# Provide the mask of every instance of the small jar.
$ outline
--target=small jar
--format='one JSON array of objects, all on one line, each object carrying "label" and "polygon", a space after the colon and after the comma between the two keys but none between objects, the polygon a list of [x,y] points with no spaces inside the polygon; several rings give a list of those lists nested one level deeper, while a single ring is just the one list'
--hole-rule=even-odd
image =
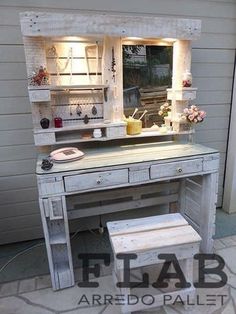
[{"label": "small jar", "polygon": [[159,132],[162,134],[164,134],[168,132],[168,128],[165,124],[161,124],[163,125],[159,128]]},{"label": "small jar", "polygon": [[62,128],[63,126],[63,122],[62,118],[58,117],[55,117],[54,120],[54,124],[55,128]]},{"label": "small jar", "polygon": [[45,129],[49,128],[50,120],[46,118],[42,118],[40,121],[40,124],[43,129]]},{"label": "small jar", "polygon": [[102,133],[101,129],[94,129],[93,133],[93,137],[96,138],[101,138],[102,137]]},{"label": "small jar", "polygon": [[192,74],[188,71],[186,71],[183,75],[183,82],[182,80],[183,84],[183,87],[191,87],[192,85]]},{"label": "small jar", "polygon": [[131,118],[130,118],[126,120],[127,124],[127,134],[130,135],[136,135],[141,133],[142,131],[142,121],[137,119]]}]

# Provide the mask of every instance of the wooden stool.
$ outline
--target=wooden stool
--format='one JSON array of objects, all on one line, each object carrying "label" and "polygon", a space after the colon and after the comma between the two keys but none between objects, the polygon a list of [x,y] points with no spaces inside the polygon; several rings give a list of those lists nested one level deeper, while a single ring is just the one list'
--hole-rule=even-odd
[{"label": "wooden stool", "polygon": [[[163,263],[164,260],[158,258],[159,254],[174,254],[178,260],[187,282],[191,283],[191,287],[187,288],[176,289],[166,293],[171,300],[164,302],[164,292],[159,290],[160,294],[156,294],[158,289],[151,287],[155,294],[151,294],[152,297],[150,301],[143,302],[144,300],[139,297],[139,302],[135,304],[130,304],[130,296],[132,293],[129,288],[121,288],[120,291],[125,297],[124,305],[122,305],[122,313],[129,313],[136,311],[147,309],[173,303],[178,295],[185,302],[194,297],[195,289],[192,284],[193,280],[193,256],[199,252],[199,247],[201,239],[197,233],[180,214],[168,214],[144,218],[118,221],[107,223],[108,231],[114,255],[114,272],[113,272],[115,283],[124,280],[124,261],[117,258],[117,254],[127,254],[134,253],[138,258],[130,260],[130,269],[139,268],[152,265]],[[158,276],[156,273],[154,278],[149,278],[150,285],[157,281]],[[146,295],[150,294],[147,288],[143,288]]]}]

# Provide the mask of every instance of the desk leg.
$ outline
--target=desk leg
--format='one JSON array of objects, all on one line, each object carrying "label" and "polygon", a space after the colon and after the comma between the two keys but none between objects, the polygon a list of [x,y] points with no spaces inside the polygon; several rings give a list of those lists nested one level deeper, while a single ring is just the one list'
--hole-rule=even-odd
[{"label": "desk leg", "polygon": [[215,233],[215,224],[216,204],[217,200],[218,178],[218,173],[210,173],[212,174],[203,175],[202,180],[202,193],[201,198],[200,217],[200,221],[199,232],[202,239],[200,248],[203,253],[213,253],[213,237]]},{"label": "desk leg", "polygon": [[217,198],[218,178],[218,173],[205,174],[206,175],[189,178],[185,178],[181,179],[180,184],[179,207],[180,212],[193,227],[195,229],[198,231],[202,239],[200,248],[203,253],[211,253],[213,250],[213,236],[215,232],[215,222],[216,202]]},{"label": "desk leg", "polygon": [[52,284],[53,289],[57,290],[72,286],[74,285],[74,277],[70,241],[68,223],[66,204],[64,196],[57,196],[59,197],[54,197],[39,199],[41,215],[47,252]]}]

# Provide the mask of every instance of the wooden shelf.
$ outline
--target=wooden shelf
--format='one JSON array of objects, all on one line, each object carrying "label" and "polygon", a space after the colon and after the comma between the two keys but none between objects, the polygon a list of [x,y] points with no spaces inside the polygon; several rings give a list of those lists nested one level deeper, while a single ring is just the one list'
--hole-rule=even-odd
[{"label": "wooden shelf", "polygon": [[116,137],[110,138],[106,137],[96,138],[90,137],[92,138],[85,138],[77,139],[79,138],[68,140],[60,141],[60,140],[55,143],[60,144],[65,144],[74,143],[81,142],[79,143],[86,142],[105,141],[121,139],[130,139],[139,138],[158,137],[180,135],[186,135],[194,133],[194,131],[183,131],[181,132],[169,131],[166,133],[162,133],[158,131],[154,131],[150,132],[149,131],[145,131],[140,134],[136,135],[127,135],[123,137]]},{"label": "wooden shelf", "polygon": [[50,85],[32,86],[28,86],[28,90],[45,90],[56,91],[70,89],[82,89],[80,90],[87,89],[85,90],[102,89],[107,88],[110,86],[108,85],[93,85],[89,84],[91,85]]},{"label": "wooden shelf", "polygon": [[156,137],[167,136],[182,135],[186,135],[194,133],[194,131],[185,131],[179,132],[171,131],[167,131],[167,133],[162,133],[159,131],[150,131],[146,129],[144,129],[144,130],[141,134],[133,135],[126,135],[126,138],[137,138],[142,137],[140,138],[147,137]]},{"label": "wooden shelf", "polygon": [[167,90],[167,96],[168,100],[186,101],[192,100],[196,98],[196,94],[197,88],[187,87],[182,87],[184,88],[173,90],[172,88],[168,89]]},{"label": "wooden shelf", "polygon": [[54,132],[54,133],[70,131],[79,130],[83,131],[84,130],[94,129],[99,128],[106,128],[116,126],[120,126],[125,125],[125,122],[120,122],[116,123],[96,123],[84,125],[78,125],[80,124],[72,125],[68,125],[64,126],[61,128],[50,128],[44,129],[40,127],[36,128],[34,128],[34,134],[43,133],[50,133]]}]

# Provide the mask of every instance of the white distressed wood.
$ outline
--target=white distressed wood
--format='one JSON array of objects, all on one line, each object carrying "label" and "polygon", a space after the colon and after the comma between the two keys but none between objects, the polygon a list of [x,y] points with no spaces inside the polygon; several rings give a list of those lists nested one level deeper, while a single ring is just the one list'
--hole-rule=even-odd
[{"label": "white distressed wood", "polygon": [[47,178],[42,177],[44,178],[39,178],[37,182],[38,182],[38,188],[40,197],[41,196],[48,196],[58,194],[60,194],[64,192],[64,186],[63,179],[59,177],[55,178]]},{"label": "white distressed wood", "polygon": [[30,90],[29,93],[29,98],[31,102],[49,102],[51,99],[50,91],[48,90]]},{"label": "white distressed wood", "polygon": [[[193,256],[199,249],[199,245],[201,238],[180,214],[173,214],[171,215],[166,215],[140,219],[119,221],[107,223],[108,230],[114,256],[114,274],[116,273],[117,279],[114,275],[114,281],[115,285],[118,280],[122,279],[122,271],[124,270],[124,266],[120,260],[116,258],[116,255],[120,253],[124,254],[132,252],[137,254],[137,259],[132,260],[130,267],[134,268],[161,263],[164,262],[158,258],[158,255],[167,249],[177,256],[178,260],[181,256],[184,264],[184,270],[188,282],[193,283]],[[134,305],[128,305],[127,300],[122,308],[122,314],[131,311],[143,310],[147,308],[142,302]],[[154,307],[163,305],[163,296],[164,292],[159,292],[161,293],[154,296],[155,301],[150,307]],[[185,296],[186,288],[178,290],[178,295]],[[129,290],[120,290],[124,295],[125,301],[130,291]],[[191,287],[189,292],[192,298],[195,291],[194,287]],[[170,291],[171,295],[175,294],[177,291]],[[149,294],[147,289],[145,289],[145,295]]]},{"label": "white distressed wood", "polygon": [[150,171],[150,175],[151,179],[154,179],[160,177],[172,177],[182,175],[189,174],[197,172],[202,171],[202,159],[197,159],[189,161],[176,162],[165,164],[152,165]]},{"label": "white distressed wood", "polygon": [[188,226],[182,226],[170,228],[164,228],[160,230],[150,230],[142,232],[131,233],[131,234],[127,232],[118,236],[112,236],[111,240],[113,244],[114,254],[124,253],[137,253],[150,250],[157,249],[157,251],[159,247],[167,246],[170,248],[173,246],[177,246],[186,243],[193,243],[197,242],[201,240],[200,236],[195,232],[193,234],[193,230],[191,226],[187,225]]},{"label": "white distressed wood", "polygon": [[[213,170],[218,170],[219,168],[219,156],[215,155],[216,156],[209,156],[204,158],[203,165],[203,170],[207,171],[210,170],[215,171]],[[224,163],[224,160],[223,161]]]},{"label": "white distressed wood", "polygon": [[[172,99],[183,101],[183,100],[187,101],[196,99],[196,94],[197,88],[183,88],[180,90],[167,89],[168,94],[167,95],[168,100],[174,100]],[[186,104],[185,105],[186,107]]]},{"label": "white distressed wood", "polygon": [[41,36],[40,38],[24,37],[23,39],[24,43],[25,55],[26,59],[27,71],[27,75],[30,76],[39,69],[40,66],[47,67],[46,59],[45,46],[45,42],[43,38]]},{"label": "white distressed wood", "polygon": [[145,208],[157,205],[163,204],[167,204],[171,202],[176,202],[178,198],[178,194],[169,194],[171,195],[161,196],[151,197],[144,199],[133,200],[124,202],[117,203],[106,205],[100,205],[91,207],[87,207],[83,208],[83,206],[80,206],[80,208],[76,210],[72,210],[68,212],[68,215],[69,219],[72,219],[92,216],[100,214],[107,214],[115,212],[125,211],[133,209]]},{"label": "white distressed wood", "polygon": [[177,182],[159,182],[161,183],[149,185],[132,186],[114,190],[107,190],[96,192],[96,191],[89,195],[89,198],[87,193],[70,195],[67,199],[67,205],[69,210],[79,206],[95,202],[109,201],[114,200],[114,202],[120,202],[121,199],[126,198],[135,199],[133,200],[141,199],[143,195],[147,195],[151,194],[152,195],[162,193],[167,190],[174,194],[178,193],[179,183]]},{"label": "white distressed wood", "polygon": [[[46,219],[61,220],[60,210],[56,207],[56,214],[52,214],[52,206],[47,205],[55,198],[56,206],[61,205],[56,196],[57,191],[50,190],[50,185],[54,184],[54,180],[60,184],[58,189],[62,189],[61,180],[64,176],[65,191],[58,194],[67,195],[68,201],[68,218],[66,209],[65,196],[62,199],[64,220],[72,219],[122,211],[135,208],[141,208],[163,204],[168,204],[177,201],[179,197],[176,192],[179,185],[166,183],[155,190],[158,196],[154,196],[154,189],[147,186],[139,193],[138,187],[124,193],[120,191],[115,200],[115,193],[107,191],[103,195],[91,197],[91,202],[97,202],[98,205],[89,206],[86,196],[82,197],[77,208],[77,200],[72,193],[85,192],[91,192],[92,190],[109,189],[117,187],[131,187],[136,184],[154,182],[150,180],[135,182],[129,182],[129,173],[133,171],[145,170],[154,167],[176,170],[176,166],[181,165],[187,169],[192,166],[190,173],[183,173],[182,176],[188,176],[194,173],[203,175],[190,180],[192,188],[187,186],[183,195],[185,202],[183,213],[200,233],[203,238],[202,245],[202,251],[211,251],[212,237],[214,229],[216,190],[216,182],[206,178],[213,177],[217,174],[217,165],[215,161],[220,157],[215,151],[199,145],[179,144],[162,144],[148,144],[100,149],[100,156],[98,151],[91,149],[87,151],[84,159],[70,164],[55,164],[52,171],[44,172],[38,167],[38,178],[43,181],[48,180],[48,188],[55,196],[46,203],[43,213]],[[145,236],[140,237],[140,230],[145,229],[144,224],[131,228],[132,234],[122,234],[124,244],[120,243],[121,251],[125,245],[128,251],[137,250],[137,245],[141,253],[145,250],[145,246],[156,245],[161,238],[167,247],[180,244],[182,240],[192,244],[200,236],[192,237],[192,228],[186,225],[173,227],[176,236],[170,237],[169,229],[165,234],[164,229],[152,230],[154,219],[146,219],[153,224],[145,232]],[[60,277],[60,271],[56,271],[56,276],[54,286],[56,290],[68,285],[70,278],[69,268],[65,267],[62,272],[64,276]],[[201,187],[199,211],[192,211],[188,211],[188,199],[193,203],[196,198],[194,185],[198,188]],[[49,244],[68,244],[63,233],[56,234],[49,230]],[[191,246],[191,251],[181,244],[181,248],[178,256],[186,257],[187,252],[196,252],[197,246]],[[146,263],[154,258],[153,248],[150,248],[149,254],[140,258],[139,263]],[[166,173],[162,169],[157,180],[162,181],[166,179]],[[209,192],[209,187],[214,188],[207,204],[203,203]],[[62,252],[66,262],[71,253]],[[128,201],[121,198],[131,195],[133,200]],[[208,167],[203,171],[202,165],[204,160]],[[177,178],[172,171],[168,175],[172,178]],[[165,227],[164,216],[161,220],[163,229]],[[114,201],[112,203],[103,203],[105,199]],[[59,278],[64,278],[64,284],[59,283]],[[58,261],[54,255],[53,265]],[[196,223],[196,212],[200,218]],[[137,243],[132,240],[133,235],[137,239]],[[152,242],[148,241],[148,237],[154,239]],[[54,277],[54,265],[51,273]],[[202,157],[196,158],[196,154]],[[185,238],[189,234],[191,238]],[[135,242],[135,248],[131,248]],[[140,195],[147,194],[142,198]],[[51,230],[62,230],[54,228]],[[105,185],[100,188],[100,184]]]},{"label": "white distressed wood", "polygon": [[[24,12],[20,14],[21,20],[21,30],[24,36],[62,36],[83,34],[90,35],[99,35],[106,34],[112,36],[132,37],[135,36],[139,37],[170,38],[189,39],[191,40],[199,38],[201,27],[201,22],[198,20],[194,20],[153,17],[151,18],[144,16],[129,16],[121,15],[91,14],[81,13],[76,15],[56,13],[28,12]],[[50,28],[46,27],[50,24]],[[90,20],[89,24],[86,22]]]},{"label": "white distressed wood", "polygon": [[101,187],[112,186],[128,183],[128,172],[127,168],[122,170],[108,171],[104,172],[100,172],[89,174],[83,174],[75,176],[68,176],[64,178],[65,186],[65,190],[68,192],[84,190],[97,188]]},{"label": "white distressed wood", "polygon": [[56,142],[55,133],[37,133],[39,134],[34,134],[34,138],[35,144],[36,146],[51,145],[56,144]]},{"label": "white distressed wood", "polygon": [[72,259],[71,255],[70,240],[67,214],[65,197],[60,197],[44,199],[40,199],[40,207],[46,245],[48,257],[49,267],[51,276],[52,284],[54,290],[62,289],[74,285],[74,277]]},{"label": "white distressed wood", "polygon": [[146,169],[131,169],[129,172],[129,181],[130,183],[134,183],[148,181],[150,178],[149,172],[149,168],[144,168]]},{"label": "white distressed wood", "polygon": [[117,236],[122,235],[127,233],[129,234],[133,233],[144,232],[148,230],[158,230],[175,227],[185,226],[189,225],[188,224],[184,218],[179,214],[171,214],[167,215],[157,216],[152,217],[148,217],[140,219],[122,220],[120,221],[108,222],[107,225],[109,231],[109,235],[112,236]]},{"label": "white distressed wood", "polygon": [[[113,122],[118,122],[123,121],[123,70],[122,47],[121,37],[116,38],[114,37],[105,36],[104,41],[104,48],[102,68],[103,68],[103,84],[109,84],[108,95],[108,101],[104,103],[107,113],[104,119],[110,120]],[[119,130],[110,129],[109,132],[108,137],[113,137],[114,132],[119,132]],[[114,67],[112,67],[112,61],[116,62],[115,63]],[[106,32],[103,33],[106,35]]]},{"label": "white distressed wood", "polygon": [[214,228],[215,216],[215,207],[217,199],[216,198],[216,193],[218,185],[218,173],[213,173],[202,177],[202,193],[201,197],[200,216],[200,232],[203,240],[201,244],[201,249],[205,252],[212,252],[213,242],[212,236],[214,235],[215,226]]},{"label": "white distressed wood", "polygon": [[108,139],[111,138],[111,139],[118,138],[124,138],[126,135],[126,125],[122,124],[124,125],[119,126],[115,126],[107,127],[106,131],[106,135]]},{"label": "white distressed wood", "polygon": [[[46,173],[50,174],[63,173],[63,172],[85,170],[86,172],[94,168],[102,168],[112,166],[112,168],[123,165],[130,165],[130,169],[133,167],[137,167],[137,163],[140,163],[143,167],[145,164],[153,165],[154,162],[160,163],[164,162],[170,162],[174,161],[177,162],[181,160],[181,158],[187,161],[187,159],[198,159],[201,155],[214,154],[218,152],[214,149],[197,144],[192,145],[190,144],[180,144],[171,142],[173,143],[158,143],[118,146],[114,146],[110,148],[90,149],[84,149],[85,157],[79,161],[67,164],[54,164],[53,168]],[[46,155],[39,155],[37,163],[36,174],[46,174],[41,168],[41,160]],[[179,160],[175,160],[176,157]],[[198,168],[199,171],[202,168]]]}]

